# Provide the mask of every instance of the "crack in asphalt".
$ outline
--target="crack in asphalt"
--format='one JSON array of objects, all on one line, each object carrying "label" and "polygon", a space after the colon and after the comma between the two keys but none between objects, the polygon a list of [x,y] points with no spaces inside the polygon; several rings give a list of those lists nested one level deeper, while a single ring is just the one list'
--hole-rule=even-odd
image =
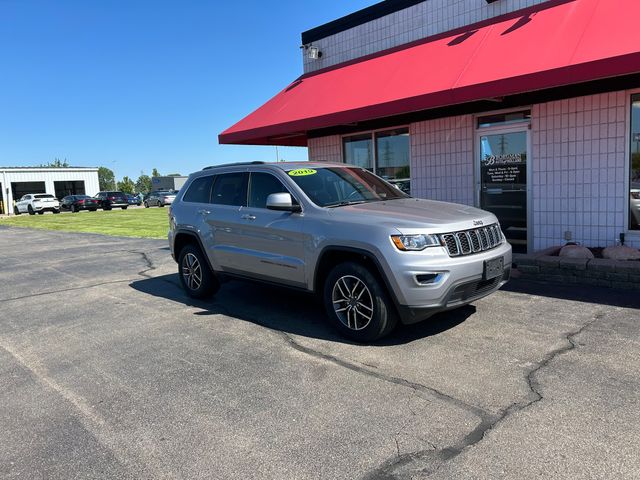
[{"label": "crack in asphalt", "polygon": [[[2,303],[24,299],[37,297],[80,290],[84,290],[101,286],[129,282],[134,280],[130,278],[126,279],[114,280],[73,287],[34,293],[26,295],[1,299],[0,298],[0,303]],[[146,268],[142,269],[135,274],[149,279],[154,278],[147,273],[157,268],[146,252],[137,251],[123,251],[126,253],[136,254],[141,256],[145,264]]]},{"label": "crack in asphalt", "polygon": [[[567,341],[567,345],[550,351],[531,369],[525,374],[525,380],[529,389],[528,400],[517,402],[501,410],[498,415],[484,417],[479,425],[463,438],[458,444],[444,448],[438,451],[426,450],[399,455],[390,459],[377,469],[364,475],[363,479],[372,480],[392,479],[397,480],[412,477],[416,474],[420,474],[425,478],[436,472],[444,463],[453,459],[459,455],[465,450],[478,444],[485,439],[487,434],[508,418],[528,408],[544,399],[541,390],[541,385],[535,378],[538,372],[549,365],[556,358],[577,348],[579,344],[573,340],[605,315],[601,313],[597,313],[590,321],[584,324],[578,329],[564,334],[562,338]],[[407,465],[423,463],[430,458],[435,464],[420,468],[414,468],[409,472],[403,473],[399,471]]]}]

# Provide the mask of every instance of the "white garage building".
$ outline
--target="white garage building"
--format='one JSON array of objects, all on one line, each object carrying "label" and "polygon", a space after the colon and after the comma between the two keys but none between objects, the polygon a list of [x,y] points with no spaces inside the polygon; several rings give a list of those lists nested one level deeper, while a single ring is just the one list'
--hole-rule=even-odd
[{"label": "white garage building", "polygon": [[0,214],[12,214],[14,202],[26,194],[33,193],[46,193],[51,194],[60,199],[70,194],[84,194],[92,196],[99,192],[98,168],[75,167],[61,168],[33,167],[0,167]]}]

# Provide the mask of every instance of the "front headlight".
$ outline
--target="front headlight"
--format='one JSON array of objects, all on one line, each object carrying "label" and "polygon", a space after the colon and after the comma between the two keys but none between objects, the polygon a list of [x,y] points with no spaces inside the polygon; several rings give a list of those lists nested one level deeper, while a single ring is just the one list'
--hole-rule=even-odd
[{"label": "front headlight", "polygon": [[415,235],[392,235],[391,238],[396,247],[400,250],[405,251],[421,251],[428,247],[437,246],[441,246],[440,240],[436,235],[419,234]]}]

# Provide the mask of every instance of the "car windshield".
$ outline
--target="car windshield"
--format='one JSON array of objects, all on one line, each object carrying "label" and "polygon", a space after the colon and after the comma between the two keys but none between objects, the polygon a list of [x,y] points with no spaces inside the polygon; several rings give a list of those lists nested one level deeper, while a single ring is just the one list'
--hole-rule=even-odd
[{"label": "car windshield", "polygon": [[291,178],[307,195],[317,205],[323,207],[336,207],[354,204],[408,198],[410,197],[397,188],[364,169],[355,167],[326,167],[313,169],[294,169],[287,172]]}]

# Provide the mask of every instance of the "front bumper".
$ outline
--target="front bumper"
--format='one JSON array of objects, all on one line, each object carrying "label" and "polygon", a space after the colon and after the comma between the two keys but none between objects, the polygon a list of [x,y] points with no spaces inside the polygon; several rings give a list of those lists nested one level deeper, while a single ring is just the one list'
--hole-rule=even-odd
[{"label": "front bumper", "polygon": [[[391,276],[393,280],[391,285],[403,323],[414,323],[425,319],[438,312],[462,306],[496,291],[509,279],[512,260],[511,246],[504,240],[499,246],[484,252],[451,258],[443,248],[422,252],[399,252],[395,256]],[[489,280],[484,279],[485,262],[502,257],[503,269],[501,274]]]}]

